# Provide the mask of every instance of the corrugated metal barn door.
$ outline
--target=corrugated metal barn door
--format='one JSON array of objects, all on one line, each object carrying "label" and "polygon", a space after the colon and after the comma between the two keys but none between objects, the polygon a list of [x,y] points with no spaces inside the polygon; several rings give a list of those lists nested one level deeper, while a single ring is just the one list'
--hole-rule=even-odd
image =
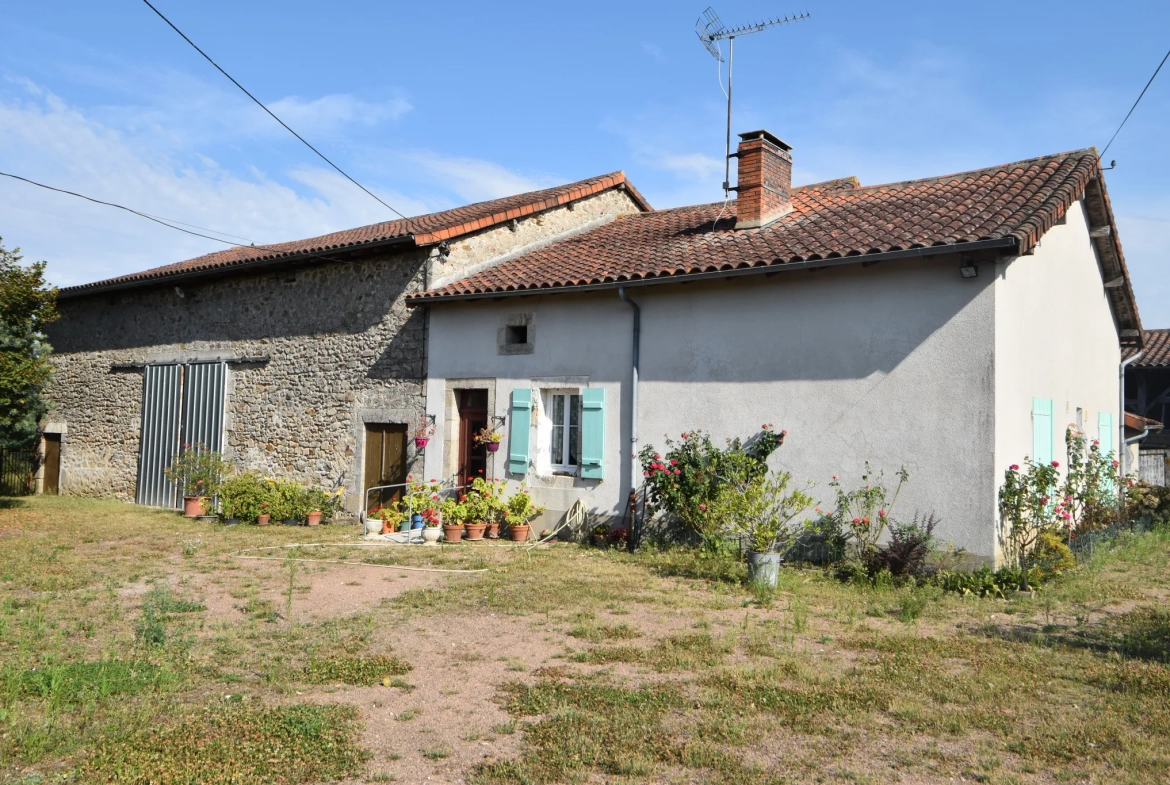
[{"label": "corrugated metal barn door", "polygon": [[144,370],[144,388],[136,500],[140,504],[168,507],[177,507],[176,487],[167,479],[165,472],[180,442],[182,365],[148,365]]},{"label": "corrugated metal barn door", "polygon": [[179,505],[177,489],[167,478],[165,472],[173,457],[184,444],[201,444],[211,451],[222,452],[226,380],[226,365],[222,362],[166,365],[149,365],[145,368],[141,434],[136,501],[140,504],[175,508]]},{"label": "corrugated metal barn door", "polygon": [[199,363],[186,365],[184,369],[183,391],[182,432],[181,442],[185,445],[200,444],[212,452],[222,452],[222,445],[226,367],[224,363]]}]

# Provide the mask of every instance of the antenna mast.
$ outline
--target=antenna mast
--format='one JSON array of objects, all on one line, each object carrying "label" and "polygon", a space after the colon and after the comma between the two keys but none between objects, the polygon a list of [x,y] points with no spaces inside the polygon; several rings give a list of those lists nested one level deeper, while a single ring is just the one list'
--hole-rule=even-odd
[{"label": "antenna mast", "polygon": [[721,40],[729,40],[729,69],[727,95],[727,122],[725,148],[725,176],[723,187],[726,199],[731,189],[729,178],[734,46],[734,41],[736,37],[761,31],[770,26],[795,22],[811,18],[808,12],[802,14],[753,23],[730,29],[726,28],[712,8],[708,7],[696,23],[696,34],[710,54],[720,62],[724,61],[717,42]]}]

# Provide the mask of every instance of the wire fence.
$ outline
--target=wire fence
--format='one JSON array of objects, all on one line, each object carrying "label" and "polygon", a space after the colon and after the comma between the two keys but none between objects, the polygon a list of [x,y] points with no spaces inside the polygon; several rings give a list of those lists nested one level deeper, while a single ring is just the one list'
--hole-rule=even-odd
[{"label": "wire fence", "polygon": [[0,496],[17,496],[30,495],[35,492],[35,475],[39,465],[39,457],[35,448],[14,449],[6,448],[0,448]]},{"label": "wire fence", "polygon": [[1140,534],[1148,532],[1152,529],[1152,521],[1148,516],[1130,522],[1115,524],[1108,527],[1084,533],[1072,538],[1069,543],[1069,547],[1073,554],[1078,564],[1091,560],[1098,550],[1110,547],[1120,537],[1125,534]]}]

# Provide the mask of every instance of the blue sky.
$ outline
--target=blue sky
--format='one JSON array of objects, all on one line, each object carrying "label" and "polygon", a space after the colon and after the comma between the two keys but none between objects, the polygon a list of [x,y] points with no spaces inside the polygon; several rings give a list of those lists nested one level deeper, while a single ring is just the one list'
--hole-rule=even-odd
[{"label": "blue sky", "polygon": [[[481,3],[293,2],[158,0],[156,5],[224,67],[341,166],[399,210],[413,214],[622,169],[656,207],[712,201],[721,196],[724,108],[714,61],[694,37],[694,22],[708,2]],[[866,184],[948,173],[1092,145],[1103,146],[1170,45],[1170,3],[987,2],[947,3],[720,0],[714,7],[727,25],[808,9],[813,20],[739,39],[733,131],[767,128],[793,145],[797,183],[856,174]],[[298,238],[383,220],[386,209],[330,170],[244,97],[139,1],[55,2],[2,4],[6,42],[0,54],[0,169],[260,243]],[[114,211],[7,180],[0,182],[0,236],[31,259],[46,259],[53,282],[69,285],[177,261],[224,247]],[[1105,158],[1119,161],[1106,178],[1146,327],[1170,326],[1170,144],[1170,67],[1166,68]]]}]

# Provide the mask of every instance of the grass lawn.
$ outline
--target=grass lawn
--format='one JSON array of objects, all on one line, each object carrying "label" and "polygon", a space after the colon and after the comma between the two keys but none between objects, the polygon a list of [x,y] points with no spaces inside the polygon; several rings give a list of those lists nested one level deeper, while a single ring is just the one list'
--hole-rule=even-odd
[{"label": "grass lawn", "polygon": [[236,783],[399,782],[543,783],[548,782],[1151,783],[1170,779],[1170,532],[1131,538],[1030,598],[980,599],[920,590],[848,586],[813,570],[784,570],[779,591],[763,596],[744,587],[741,565],[705,560],[687,552],[629,554],[563,545],[538,549],[473,545],[415,548],[363,546],[354,526],[225,528],[114,502],[56,498],[0,499],[0,782]]}]

